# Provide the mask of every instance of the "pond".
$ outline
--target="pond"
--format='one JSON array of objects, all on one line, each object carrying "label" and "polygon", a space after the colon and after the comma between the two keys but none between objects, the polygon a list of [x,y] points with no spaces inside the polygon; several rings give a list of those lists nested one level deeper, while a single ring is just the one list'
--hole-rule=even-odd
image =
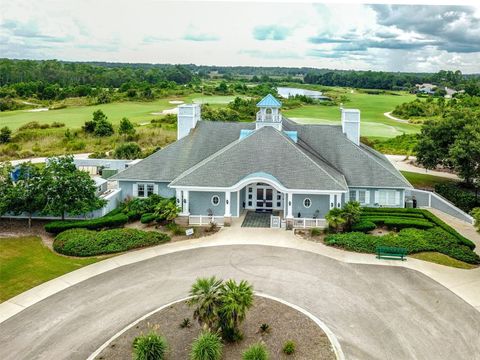
[{"label": "pond", "polygon": [[299,88],[285,87],[278,87],[277,89],[278,93],[281,97],[286,98],[293,97],[297,95],[301,95],[313,98],[314,99],[327,100],[328,98],[321,93],[323,92],[318,91],[308,90]]}]

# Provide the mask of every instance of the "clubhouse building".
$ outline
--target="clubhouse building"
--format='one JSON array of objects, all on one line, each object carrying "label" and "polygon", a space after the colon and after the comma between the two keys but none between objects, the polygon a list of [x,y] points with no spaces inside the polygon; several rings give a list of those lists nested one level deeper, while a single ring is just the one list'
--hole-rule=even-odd
[{"label": "clubhouse building", "polygon": [[404,207],[405,191],[413,188],[383,155],[360,142],[360,111],[355,109],[341,109],[341,125],[309,125],[299,124],[281,115],[281,102],[269,94],[259,102],[255,123],[201,121],[201,106],[197,104],[180,105],[178,114],[177,141],[122,171],[109,180],[117,180],[122,193],[122,198],[147,197],[151,194],[158,194],[164,197],[176,197],[177,203],[181,209],[180,220],[191,225],[208,223],[214,221],[220,224],[226,224],[248,212],[264,214],[271,214],[272,226],[277,227],[286,224],[321,227],[325,224],[325,216],[330,209],[341,206],[349,200],[357,200],[364,206]]}]

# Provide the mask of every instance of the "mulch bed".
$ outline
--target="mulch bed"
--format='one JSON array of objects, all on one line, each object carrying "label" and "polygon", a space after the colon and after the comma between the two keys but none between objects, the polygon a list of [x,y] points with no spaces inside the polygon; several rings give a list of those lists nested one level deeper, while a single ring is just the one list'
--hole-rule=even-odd
[{"label": "mulch bed", "polygon": [[[276,301],[256,296],[254,302],[254,306],[250,309],[242,326],[243,340],[234,344],[225,344],[223,351],[223,359],[241,359],[243,351],[252,344],[263,341],[269,350],[271,359],[293,359],[300,360],[325,359],[332,360],[336,358],[328,337],[312,320],[296,310]],[[183,302],[179,302],[157,313],[142,321],[116,339],[99,354],[96,359],[109,360],[132,360],[132,342],[136,336],[147,333],[153,329],[167,338],[169,346],[168,360],[188,359],[192,343],[201,331],[201,327],[192,318],[193,310]],[[283,343],[288,340],[293,340],[296,344],[296,352],[292,355],[288,356],[282,353]],[[263,323],[269,324],[271,330],[266,334],[261,334],[258,327]],[[182,329],[179,325],[183,319],[188,317],[191,321],[191,327]]]}]

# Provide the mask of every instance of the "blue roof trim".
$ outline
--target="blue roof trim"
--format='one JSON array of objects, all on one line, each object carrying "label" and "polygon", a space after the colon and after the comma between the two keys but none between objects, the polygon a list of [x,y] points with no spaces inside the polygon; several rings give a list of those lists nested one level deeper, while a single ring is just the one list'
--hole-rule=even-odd
[{"label": "blue roof trim", "polygon": [[282,105],[283,104],[272,95],[270,94],[266,95],[261,101],[258,102],[256,106],[259,107],[281,107]]},{"label": "blue roof trim", "polygon": [[292,140],[296,143],[298,142],[298,132],[296,131],[284,131],[285,134]]},{"label": "blue roof trim", "polygon": [[243,139],[245,138],[254,132],[254,130],[248,129],[241,129],[240,131],[240,135],[239,139]]}]

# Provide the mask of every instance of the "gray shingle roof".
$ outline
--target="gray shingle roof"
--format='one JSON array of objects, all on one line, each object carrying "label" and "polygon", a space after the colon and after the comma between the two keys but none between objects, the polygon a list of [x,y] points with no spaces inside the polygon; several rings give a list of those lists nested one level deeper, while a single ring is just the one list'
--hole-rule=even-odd
[{"label": "gray shingle roof", "polygon": [[334,190],[343,191],[348,189],[343,175],[332,167],[324,163],[319,159],[312,159],[286,135],[271,127],[263,127],[245,138],[236,141],[187,171],[172,182],[171,186],[229,187],[252,174],[257,173],[266,173],[276,178],[284,186],[290,189],[326,190]]},{"label": "gray shingle roof", "polygon": [[185,171],[239,138],[241,129],[255,129],[255,123],[246,123],[199,121],[195,129],[191,131],[189,135],[175,142],[110,178],[110,180],[145,180],[169,182]]},{"label": "gray shingle roof", "polygon": [[393,165],[389,162],[387,158],[381,154],[365,145],[358,146],[348,139],[342,132],[341,126],[323,125],[301,125],[284,118],[283,123],[285,129],[298,131],[299,141],[299,146],[303,147],[314,154],[321,159],[333,166],[345,176],[347,183],[350,187],[358,186],[363,187],[388,187],[411,188],[410,184]]}]

